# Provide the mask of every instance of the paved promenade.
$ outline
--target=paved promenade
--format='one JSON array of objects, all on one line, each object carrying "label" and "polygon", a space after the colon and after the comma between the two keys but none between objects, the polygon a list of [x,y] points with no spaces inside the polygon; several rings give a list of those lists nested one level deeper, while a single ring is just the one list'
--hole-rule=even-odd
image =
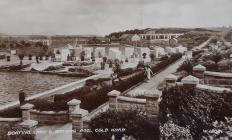
[{"label": "paved promenade", "polygon": [[169,74],[176,72],[177,68],[184,62],[185,58],[186,57],[182,57],[181,59],[174,63],[169,66],[157,74],[153,77],[147,82],[145,82],[139,86],[133,89],[126,94],[133,96],[140,95],[144,95],[144,93],[152,91],[155,91],[157,87],[158,87],[160,83],[164,81],[165,77]]}]

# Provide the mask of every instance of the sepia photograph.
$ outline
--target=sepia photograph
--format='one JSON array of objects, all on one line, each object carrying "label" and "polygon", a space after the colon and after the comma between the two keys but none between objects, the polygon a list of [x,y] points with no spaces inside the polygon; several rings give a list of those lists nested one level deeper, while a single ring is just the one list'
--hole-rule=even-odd
[{"label": "sepia photograph", "polygon": [[227,0],[81,0],[0,0],[0,140],[232,140],[232,0]]}]

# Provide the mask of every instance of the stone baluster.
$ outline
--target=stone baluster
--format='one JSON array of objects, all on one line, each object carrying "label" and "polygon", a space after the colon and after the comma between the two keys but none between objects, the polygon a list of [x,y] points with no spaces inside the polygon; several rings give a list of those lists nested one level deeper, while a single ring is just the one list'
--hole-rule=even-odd
[{"label": "stone baluster", "polygon": [[23,121],[28,120],[30,120],[30,110],[35,106],[32,104],[27,103],[27,104],[21,106],[20,108],[22,111],[22,119]]},{"label": "stone baluster", "polygon": [[116,90],[114,90],[108,93],[109,99],[109,110],[118,110],[118,102],[117,104],[118,100],[117,102],[117,97],[122,93]]}]

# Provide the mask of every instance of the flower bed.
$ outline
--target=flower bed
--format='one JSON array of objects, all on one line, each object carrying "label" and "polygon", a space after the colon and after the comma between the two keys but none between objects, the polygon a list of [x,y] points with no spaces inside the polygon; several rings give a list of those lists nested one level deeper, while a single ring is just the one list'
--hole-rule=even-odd
[{"label": "flower bed", "polygon": [[[88,133],[84,134],[86,138],[90,140],[101,139],[110,139],[112,135],[115,135],[116,140],[117,139],[122,139],[122,137],[129,136],[133,137],[136,139],[146,140],[150,140],[159,139],[159,135],[158,126],[156,126],[147,121],[143,115],[139,114],[139,112],[135,111],[127,110],[129,111],[124,110],[126,111],[120,111],[116,112],[112,111],[108,111],[101,114],[92,119],[90,123],[90,127],[93,131],[93,133]],[[97,128],[108,128],[109,130],[112,128],[121,128],[125,129],[125,131],[120,133],[111,131],[104,133],[97,133],[93,130]]]},{"label": "flower bed", "polygon": [[[215,127],[211,124],[215,121],[225,121],[225,117],[232,117],[232,93],[226,93],[216,94],[210,90],[209,92],[205,91],[200,92],[197,90],[188,89],[184,87],[177,86],[172,88],[164,90],[162,94],[162,99],[159,106],[160,108],[160,122],[162,127],[170,121],[171,121],[176,125],[186,129],[189,129],[191,134],[194,139],[201,139],[204,135],[204,130],[209,130]],[[178,136],[180,132],[177,132],[172,135],[174,136]],[[161,133],[161,135],[167,135],[162,133]]]}]

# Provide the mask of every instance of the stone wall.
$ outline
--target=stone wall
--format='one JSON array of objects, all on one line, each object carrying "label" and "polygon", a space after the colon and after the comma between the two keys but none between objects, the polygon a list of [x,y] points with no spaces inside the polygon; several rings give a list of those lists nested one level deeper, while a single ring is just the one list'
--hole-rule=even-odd
[{"label": "stone wall", "polygon": [[67,112],[62,111],[58,112],[50,111],[43,111],[41,112],[36,110],[32,110],[31,109],[30,114],[31,119],[38,121],[39,125],[50,124],[54,124],[67,123],[69,120],[69,116]]},{"label": "stone wall", "polygon": [[[95,117],[97,115],[108,110],[120,111],[133,109],[138,110],[145,113],[147,117],[147,120],[151,121],[151,123],[158,123],[158,114],[159,110],[158,101],[159,95],[157,95],[156,91],[153,91],[145,94],[145,99],[133,98],[122,96],[119,95],[122,94],[118,91],[114,90],[108,93],[109,98],[109,102],[106,103],[100,106],[96,109],[89,113],[85,110],[81,109],[79,105],[82,102],[75,100],[76,106],[74,111],[70,112],[72,122],[73,130],[72,136],[73,140],[79,140],[84,139],[83,132],[79,132],[84,128],[84,129],[88,129],[91,119]],[[74,104],[74,100],[69,102]]]},{"label": "stone wall", "polygon": [[230,79],[224,79],[220,78],[222,79],[212,77],[208,77],[208,75],[204,80],[204,84],[215,86],[220,86],[220,85],[224,87],[232,87],[232,78]]},{"label": "stone wall", "polygon": [[132,98],[123,96],[119,96],[118,99],[118,108],[119,112],[121,110],[139,110],[143,112],[145,112],[145,109],[146,99],[144,99]]}]

